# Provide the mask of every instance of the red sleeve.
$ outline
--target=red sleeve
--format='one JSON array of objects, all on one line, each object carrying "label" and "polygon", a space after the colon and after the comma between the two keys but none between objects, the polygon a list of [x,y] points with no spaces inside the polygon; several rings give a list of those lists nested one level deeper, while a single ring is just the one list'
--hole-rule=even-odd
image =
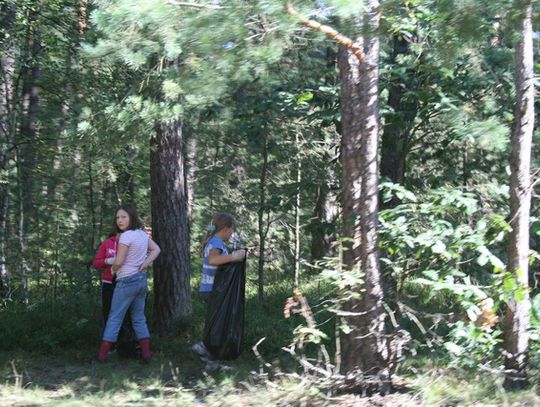
[{"label": "red sleeve", "polygon": [[92,263],[92,267],[96,269],[103,269],[108,266],[104,261],[105,261],[106,257],[106,241],[99,246],[99,247],[96,255]]}]

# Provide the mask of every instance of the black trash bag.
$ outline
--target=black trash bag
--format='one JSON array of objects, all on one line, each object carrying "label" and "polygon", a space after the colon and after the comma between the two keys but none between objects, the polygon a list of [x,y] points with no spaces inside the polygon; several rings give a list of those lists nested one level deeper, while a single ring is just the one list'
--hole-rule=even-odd
[{"label": "black trash bag", "polygon": [[245,295],[246,258],[242,261],[231,263],[221,266],[217,270],[214,282],[214,288],[209,303],[203,338],[203,342],[215,360],[234,360],[243,352],[244,323]]},{"label": "black trash bag", "polygon": [[118,356],[124,358],[138,358],[140,355],[140,346],[136,338],[135,333],[132,326],[131,317],[128,310],[121,326],[116,344],[116,348]]}]

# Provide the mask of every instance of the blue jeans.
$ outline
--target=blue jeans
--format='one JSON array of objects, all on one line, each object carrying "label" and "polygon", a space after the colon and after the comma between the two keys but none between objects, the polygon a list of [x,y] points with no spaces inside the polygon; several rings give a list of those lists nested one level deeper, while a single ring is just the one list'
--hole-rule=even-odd
[{"label": "blue jeans", "polygon": [[113,295],[110,313],[107,322],[103,336],[103,340],[109,342],[116,342],[118,337],[119,332],[126,313],[129,309],[131,317],[132,324],[137,340],[149,338],[150,334],[148,329],[144,312],[146,295],[148,290],[147,277],[145,271],[131,276],[117,280]]}]

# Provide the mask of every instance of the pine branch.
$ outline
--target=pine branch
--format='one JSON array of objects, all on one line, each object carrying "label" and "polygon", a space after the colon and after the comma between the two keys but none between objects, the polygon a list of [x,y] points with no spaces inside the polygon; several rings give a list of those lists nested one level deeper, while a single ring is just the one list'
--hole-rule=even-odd
[{"label": "pine branch", "polygon": [[319,31],[326,35],[327,37],[341,45],[351,50],[361,63],[364,63],[365,59],[365,56],[361,48],[351,39],[340,33],[332,27],[325,25],[321,24],[317,21],[308,19],[302,16],[289,4],[288,4],[286,8],[288,13],[293,16],[300,20],[305,26],[313,30]]}]

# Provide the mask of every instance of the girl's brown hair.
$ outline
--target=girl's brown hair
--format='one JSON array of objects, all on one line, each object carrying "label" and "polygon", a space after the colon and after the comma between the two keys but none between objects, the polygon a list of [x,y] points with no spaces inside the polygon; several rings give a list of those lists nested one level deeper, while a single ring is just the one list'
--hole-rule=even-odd
[{"label": "girl's brown hair", "polygon": [[216,234],[216,233],[225,228],[236,228],[236,222],[234,218],[231,214],[225,213],[216,213],[213,218],[211,225],[207,228],[207,232],[202,242],[201,250],[201,254],[204,255],[204,250],[210,238]]}]

